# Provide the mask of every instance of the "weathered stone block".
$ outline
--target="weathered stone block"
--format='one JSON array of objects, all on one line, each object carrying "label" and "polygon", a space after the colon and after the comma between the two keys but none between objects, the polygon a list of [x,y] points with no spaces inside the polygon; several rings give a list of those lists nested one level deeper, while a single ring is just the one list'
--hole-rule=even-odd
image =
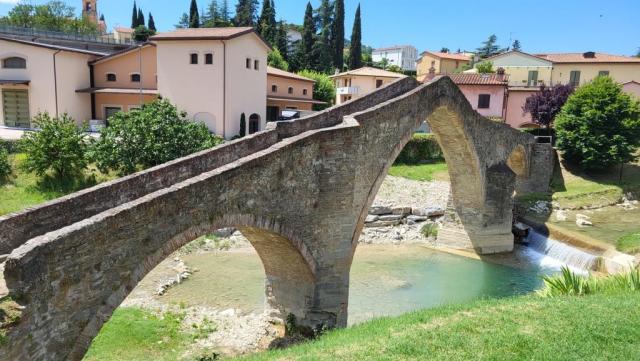
[{"label": "weathered stone block", "polygon": [[385,215],[392,214],[392,210],[390,207],[384,206],[371,206],[369,210],[369,214],[374,215]]}]

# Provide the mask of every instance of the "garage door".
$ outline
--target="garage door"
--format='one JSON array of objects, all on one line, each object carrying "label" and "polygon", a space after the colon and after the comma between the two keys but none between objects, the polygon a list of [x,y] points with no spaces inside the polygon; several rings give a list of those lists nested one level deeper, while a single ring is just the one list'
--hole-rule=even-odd
[{"label": "garage door", "polygon": [[28,91],[26,90],[14,90],[2,89],[2,97],[4,117],[4,126],[15,127],[29,128],[30,126]]}]

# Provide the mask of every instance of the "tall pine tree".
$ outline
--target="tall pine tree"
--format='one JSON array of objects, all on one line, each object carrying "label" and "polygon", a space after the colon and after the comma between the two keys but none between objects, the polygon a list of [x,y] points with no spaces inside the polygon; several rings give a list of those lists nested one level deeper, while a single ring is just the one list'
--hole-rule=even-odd
[{"label": "tall pine tree", "polygon": [[284,21],[280,21],[277,28],[275,45],[286,62],[289,60],[288,47],[288,43],[286,25]]},{"label": "tall pine tree", "polygon": [[202,27],[215,27],[217,22],[219,18],[217,0],[211,0],[211,1],[202,15],[200,20],[201,20]]},{"label": "tall pine tree", "polygon": [[236,6],[236,15],[234,19],[234,24],[237,26],[255,26],[256,20],[256,13],[258,4],[258,0],[239,0]]},{"label": "tall pine tree", "polygon": [[350,52],[350,56],[349,69],[357,69],[362,67],[362,55],[361,32],[361,15],[360,4],[359,4],[356,11],[353,28],[351,36]]},{"label": "tall pine tree", "polygon": [[192,28],[199,28],[200,26],[200,20],[198,8],[196,0],[191,0],[189,18],[189,27]]},{"label": "tall pine tree", "polygon": [[515,41],[514,39],[512,46],[512,50],[519,51],[521,51],[521,45],[520,41],[516,39]]},{"label": "tall pine tree", "polygon": [[154,33],[157,32],[157,31],[154,19],[151,13],[149,13],[148,22],[148,26],[147,26],[149,30],[153,31]]},{"label": "tall pine tree", "polygon": [[136,28],[140,26],[145,26],[145,20],[143,12],[141,8],[138,8],[138,12],[137,23]]},{"label": "tall pine tree", "polygon": [[315,48],[316,27],[313,15],[313,9],[311,3],[308,1],[306,8],[303,25],[303,29],[302,38],[299,44],[298,53],[299,62],[302,69],[315,69],[316,59],[314,52]]},{"label": "tall pine tree", "polygon": [[315,45],[315,50],[314,52],[317,56],[316,70],[327,73],[330,72],[333,67],[333,57],[334,53],[332,50],[331,34],[332,22],[332,12],[333,8],[330,4],[329,0],[322,0],[318,10],[320,33]]},{"label": "tall pine tree", "polygon": [[344,19],[345,17],[344,0],[336,0],[334,4],[333,29],[332,30],[332,45],[334,53],[333,60],[334,67],[342,71],[344,64],[344,42],[345,36]]},{"label": "tall pine tree", "polygon": [[271,0],[263,0],[263,5],[261,14],[256,26],[256,31],[268,42],[273,45],[275,43],[276,31],[275,14],[275,10],[272,6],[273,4]]},{"label": "tall pine tree", "polygon": [[131,28],[134,29],[138,26],[138,11],[136,1],[134,0],[133,7],[131,23]]},{"label": "tall pine tree", "polygon": [[230,16],[228,4],[228,0],[223,0],[220,9],[219,14],[220,12],[220,19],[224,22],[228,24],[230,23]]}]

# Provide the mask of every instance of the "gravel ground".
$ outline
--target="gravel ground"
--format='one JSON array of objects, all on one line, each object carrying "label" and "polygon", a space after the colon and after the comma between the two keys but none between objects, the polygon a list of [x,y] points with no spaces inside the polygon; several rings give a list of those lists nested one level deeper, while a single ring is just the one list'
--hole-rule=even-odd
[{"label": "gravel ground", "polygon": [[376,205],[419,208],[432,207],[446,208],[450,190],[450,183],[442,181],[422,182],[388,175],[385,179],[379,191],[373,204]]}]

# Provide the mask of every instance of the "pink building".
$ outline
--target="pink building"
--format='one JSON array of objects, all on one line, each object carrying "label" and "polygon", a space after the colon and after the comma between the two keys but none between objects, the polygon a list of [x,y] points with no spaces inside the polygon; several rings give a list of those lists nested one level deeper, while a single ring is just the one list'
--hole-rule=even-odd
[{"label": "pink building", "polygon": [[486,117],[505,119],[506,113],[506,102],[507,96],[508,76],[503,73],[495,74],[468,74],[462,73],[460,74],[452,74],[448,75],[458,86],[472,106],[477,112]]}]

